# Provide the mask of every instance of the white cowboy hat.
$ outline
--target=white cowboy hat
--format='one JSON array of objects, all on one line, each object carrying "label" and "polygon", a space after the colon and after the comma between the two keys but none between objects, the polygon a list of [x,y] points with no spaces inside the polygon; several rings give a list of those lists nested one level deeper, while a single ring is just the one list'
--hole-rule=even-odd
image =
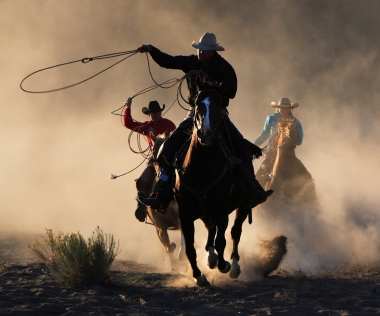
[{"label": "white cowboy hat", "polygon": [[221,46],[217,42],[216,36],[212,33],[207,32],[203,34],[199,41],[199,43],[195,43],[193,40],[192,47],[203,50],[207,51],[209,50],[224,51],[225,49]]},{"label": "white cowboy hat", "polygon": [[291,101],[287,98],[283,97],[285,98],[281,98],[279,102],[277,104],[274,102],[271,103],[271,106],[275,108],[283,107],[290,108],[295,108],[299,106],[299,104],[297,103],[291,103]]}]

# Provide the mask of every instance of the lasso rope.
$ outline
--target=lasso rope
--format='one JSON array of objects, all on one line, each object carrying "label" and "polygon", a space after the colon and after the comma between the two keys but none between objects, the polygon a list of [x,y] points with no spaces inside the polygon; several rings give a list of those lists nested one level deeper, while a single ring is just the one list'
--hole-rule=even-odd
[{"label": "lasso rope", "polygon": [[[111,68],[120,63],[126,59],[134,55],[139,52],[136,50],[131,50],[133,51],[128,51],[108,54],[91,57],[87,57],[77,60],[65,63],[63,63],[48,67],[40,69],[31,73],[22,80],[20,84],[20,88],[25,92],[32,93],[49,93],[58,91],[70,88],[85,82],[89,80]],[[102,59],[118,57],[124,55],[128,55],[128,56],[120,60],[108,67],[85,79],[76,83],[70,85],[55,89],[38,91],[33,91],[24,89],[22,85],[26,79],[37,73],[51,69],[71,64],[79,62],[86,63],[95,60],[100,60]]]},{"label": "lasso rope", "polygon": [[[113,53],[91,57],[86,57],[81,59],[59,64],[52,66],[40,69],[29,74],[21,81],[20,86],[21,90],[28,93],[49,93],[59,91],[73,87],[83,83],[93,78],[120,63],[126,59],[138,53],[138,50],[131,50],[133,51],[128,51]],[[80,62],[84,64],[88,63],[92,61],[123,56],[123,55],[127,55],[127,56],[93,75],[85,79],[70,85],[59,88],[47,90],[35,91],[24,89],[23,84],[26,79],[40,72],[59,67]],[[191,71],[187,73],[180,79],[174,78],[168,80],[162,83],[157,83],[152,74],[150,66],[148,54],[146,52],[146,55],[149,73],[155,85],[146,88],[140,91],[131,97],[131,99],[142,94],[149,92],[159,87],[166,89],[170,88],[178,84],[176,98],[167,110],[162,114],[165,115],[170,110],[176,101],[177,101],[181,108],[187,111],[191,110],[182,105],[180,99],[187,104],[190,104],[182,93],[182,84],[185,79],[191,76],[200,74],[203,71],[199,70]],[[142,165],[144,161],[151,158],[151,153],[146,154],[150,149],[150,143],[146,149],[141,148],[141,134],[138,130],[140,127],[136,130],[131,130],[131,131],[128,137],[128,145],[132,152],[142,155],[144,159],[140,164],[131,170],[120,175],[110,175],[111,180],[127,174],[135,170]],[[134,150],[131,145],[131,139],[134,132],[137,132],[137,141],[138,151]],[[127,105],[124,105],[110,113],[114,115],[119,115],[122,119],[124,110]],[[120,113],[116,112],[120,111]]]},{"label": "lasso rope", "polygon": [[[173,102],[169,107],[162,115],[163,116],[170,110],[177,100],[178,104],[185,110],[188,111],[191,109],[183,107],[179,99],[181,98],[185,103],[190,104],[183,96],[181,91],[183,81],[188,77],[193,75],[197,75],[203,71],[197,70],[191,71],[185,74],[181,79],[173,78],[166,81],[160,84],[154,78],[152,74],[149,61],[148,54],[146,54],[148,67],[151,78],[155,85],[151,86],[140,91],[131,97],[131,99],[142,94],[146,93],[159,87],[164,89],[172,87],[178,83],[177,93],[176,97]],[[128,137],[128,144],[130,149],[133,153],[140,154],[144,157],[144,161],[151,158],[151,152],[147,156],[146,152],[150,149],[150,145],[145,149],[143,151],[141,144],[141,134],[139,131],[140,127],[132,130],[131,131]],[[120,116],[121,120],[122,120],[126,106],[125,103],[123,106],[111,112],[111,114]],[[138,152],[132,148],[131,141],[134,132],[136,133],[137,139]],[[118,177],[129,173],[137,168],[137,167],[126,173],[122,174],[118,176],[111,174],[111,179],[114,179]]]}]

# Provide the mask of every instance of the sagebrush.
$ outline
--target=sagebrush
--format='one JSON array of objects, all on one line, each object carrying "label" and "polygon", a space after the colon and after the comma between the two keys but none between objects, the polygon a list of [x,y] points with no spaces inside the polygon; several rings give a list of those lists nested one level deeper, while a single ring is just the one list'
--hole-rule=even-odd
[{"label": "sagebrush", "polygon": [[100,284],[105,283],[110,280],[111,275],[110,268],[115,258],[119,252],[119,241],[115,241],[113,235],[104,233],[98,226],[92,236],[86,241],[82,235],[78,233],[69,233],[65,234],[60,231],[55,238],[51,229],[46,229],[46,236],[42,237],[43,241],[41,244],[38,240],[28,246],[33,251],[36,256],[46,264],[52,275],[59,282],[67,285],[80,284]]}]

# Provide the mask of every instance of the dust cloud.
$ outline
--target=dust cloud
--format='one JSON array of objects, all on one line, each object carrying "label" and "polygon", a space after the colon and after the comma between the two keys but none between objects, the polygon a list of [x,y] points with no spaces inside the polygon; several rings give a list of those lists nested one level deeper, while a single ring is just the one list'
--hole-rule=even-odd
[{"label": "dust cloud", "polygon": [[[241,245],[242,269],[249,266],[254,248],[263,240],[282,233],[288,238],[288,252],[282,265],[307,270],[341,261],[380,259],[378,179],[380,175],[379,150],[376,145],[380,136],[379,113],[380,82],[378,44],[380,25],[379,15],[380,3],[376,1],[361,2],[348,0],[282,1],[237,1],[224,0],[176,2],[167,0],[103,1],[46,1],[1,0],[0,5],[1,75],[1,181],[1,233],[27,233],[43,235],[45,228],[66,232],[79,232],[88,237],[97,226],[119,239],[122,252],[118,258],[152,264],[163,270],[168,269],[168,260],[152,226],[140,223],[134,218],[135,202],[134,181],[142,171],[142,167],[116,180],[109,180],[109,173],[119,174],[130,171],[142,162],[142,157],[131,152],[128,143],[129,131],[122,126],[119,116],[110,115],[130,96],[153,84],[149,74],[145,54],[137,54],[87,82],[72,88],[53,93],[39,94],[24,93],[19,86],[21,80],[33,71],[58,64],[104,54],[130,50],[149,43],[172,55],[187,55],[197,52],[191,46],[206,30],[215,33],[219,42],[226,50],[220,54],[235,67],[239,84],[237,96],[229,105],[230,117],[247,139],[253,141],[260,133],[266,117],[274,111],[269,104],[285,96],[300,104],[295,114],[302,123],[305,134],[303,144],[295,151],[313,177],[324,212],[316,220],[304,223],[305,232],[302,236],[294,230],[295,223],[280,223],[274,218],[268,222],[261,220],[254,209],[253,225],[244,224]],[[115,59],[78,63],[37,74],[25,81],[24,88],[31,90],[45,90],[57,88],[80,81],[111,65]],[[155,90],[135,98],[132,107],[133,117],[140,122],[146,119],[141,110],[151,99],[170,107],[176,96],[175,88]],[[180,71],[162,69],[150,60],[153,77],[159,82],[183,76]],[[202,224],[197,224],[196,241],[199,251],[199,261],[202,269],[205,255],[203,249],[206,233]],[[165,116],[178,124],[187,113],[175,104]],[[170,232],[171,239],[179,245],[178,232]],[[132,137],[132,146],[137,150],[136,137]],[[231,247],[228,237],[227,259]],[[262,160],[253,162],[257,169]]]}]

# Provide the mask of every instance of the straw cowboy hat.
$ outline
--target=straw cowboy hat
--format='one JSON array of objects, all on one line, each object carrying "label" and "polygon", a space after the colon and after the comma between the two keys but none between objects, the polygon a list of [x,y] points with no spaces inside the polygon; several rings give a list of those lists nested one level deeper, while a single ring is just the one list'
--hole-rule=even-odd
[{"label": "straw cowboy hat", "polygon": [[165,104],[163,104],[162,110],[160,107],[159,103],[156,101],[150,101],[148,108],[147,107],[143,107],[142,110],[143,113],[147,115],[151,113],[160,112],[164,110],[165,108]]},{"label": "straw cowboy hat", "polygon": [[287,98],[283,97],[285,98],[281,98],[279,102],[277,104],[274,102],[271,103],[271,106],[275,108],[284,107],[288,108],[292,108],[292,109],[297,107],[300,105],[297,103],[291,103],[291,101]]},{"label": "straw cowboy hat", "polygon": [[199,43],[195,43],[193,40],[192,47],[202,50],[206,51],[213,50],[220,51],[224,51],[225,49],[221,46],[217,42],[216,36],[212,33],[207,32],[203,34],[199,41]]}]

